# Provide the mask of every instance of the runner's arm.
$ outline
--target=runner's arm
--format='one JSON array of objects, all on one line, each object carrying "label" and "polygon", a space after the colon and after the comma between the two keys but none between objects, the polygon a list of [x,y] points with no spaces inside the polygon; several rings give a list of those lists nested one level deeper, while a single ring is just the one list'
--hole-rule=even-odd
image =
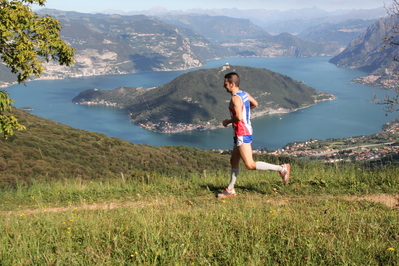
[{"label": "runner's arm", "polygon": [[229,119],[224,120],[222,124],[223,124],[224,127],[228,127],[226,126],[232,123],[235,123],[242,120],[243,119],[242,114],[242,102],[240,97],[236,95],[232,97],[231,102],[231,107],[234,109],[235,113],[236,114]]},{"label": "runner's arm", "polygon": [[249,101],[250,101],[250,108],[252,109],[258,106],[258,102],[248,93],[247,93]]}]

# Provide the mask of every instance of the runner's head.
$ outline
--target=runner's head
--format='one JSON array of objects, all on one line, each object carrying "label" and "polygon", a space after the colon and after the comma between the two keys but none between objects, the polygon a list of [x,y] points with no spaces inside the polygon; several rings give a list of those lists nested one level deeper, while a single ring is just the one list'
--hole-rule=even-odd
[{"label": "runner's head", "polygon": [[238,88],[240,83],[240,78],[238,74],[234,72],[232,72],[225,75],[225,81],[227,81],[229,83],[235,83],[235,84]]}]

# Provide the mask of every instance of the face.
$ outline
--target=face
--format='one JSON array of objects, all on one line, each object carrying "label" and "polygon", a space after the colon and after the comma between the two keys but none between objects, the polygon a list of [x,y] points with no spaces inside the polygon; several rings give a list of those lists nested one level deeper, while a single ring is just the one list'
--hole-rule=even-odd
[{"label": "face", "polygon": [[227,92],[231,92],[231,88],[235,87],[234,86],[234,83],[229,83],[227,78],[226,80],[225,78],[224,83],[224,88],[225,88]]}]

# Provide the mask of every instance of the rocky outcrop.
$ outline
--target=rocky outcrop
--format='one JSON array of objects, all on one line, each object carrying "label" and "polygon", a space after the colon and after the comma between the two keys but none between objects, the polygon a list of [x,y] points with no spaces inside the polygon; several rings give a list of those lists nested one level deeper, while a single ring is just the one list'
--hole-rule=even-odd
[{"label": "rocky outcrop", "polygon": [[330,62],[342,67],[358,69],[362,70],[368,73],[368,75],[364,77],[360,77],[353,80],[354,82],[365,85],[379,88],[390,89],[394,89],[398,83],[397,73],[399,73],[399,69],[396,58],[399,53],[399,46],[395,45],[390,45],[386,38],[391,38],[391,36],[397,36],[397,30],[394,26],[399,24],[399,18],[383,18],[372,25],[361,35],[357,38],[351,41],[350,45],[341,53],[330,60]]}]

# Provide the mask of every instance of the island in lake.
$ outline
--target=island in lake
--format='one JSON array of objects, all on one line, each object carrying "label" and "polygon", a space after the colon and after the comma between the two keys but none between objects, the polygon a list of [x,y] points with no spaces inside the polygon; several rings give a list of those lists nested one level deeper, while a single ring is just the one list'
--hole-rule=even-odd
[{"label": "island in lake", "polygon": [[258,101],[259,106],[251,111],[253,117],[276,113],[286,113],[295,111],[299,109],[308,107],[322,101],[336,99],[333,95],[319,91],[289,77],[266,69],[240,66],[234,66],[227,64],[221,67],[210,69],[201,69],[184,74],[165,84],[154,88],[121,87],[110,90],[89,89],[82,92],[71,101],[77,104],[98,104],[118,107],[128,110],[131,122],[148,130],[164,133],[173,133],[196,130],[208,130],[222,127],[221,121],[229,117],[228,104],[231,97],[223,87],[224,75],[230,72],[236,72],[240,75],[241,81],[240,88],[250,93]]}]

